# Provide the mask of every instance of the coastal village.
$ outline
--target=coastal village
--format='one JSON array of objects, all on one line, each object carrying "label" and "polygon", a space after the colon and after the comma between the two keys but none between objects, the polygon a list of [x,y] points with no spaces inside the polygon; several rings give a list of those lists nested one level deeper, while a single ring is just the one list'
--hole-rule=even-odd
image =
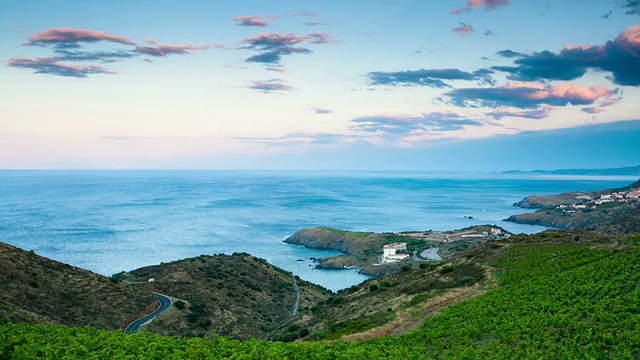
[{"label": "coastal village", "polygon": [[561,204],[556,206],[556,209],[561,210],[564,212],[569,213],[575,212],[575,210],[594,209],[604,206],[614,206],[620,204],[632,204],[637,202],[640,197],[640,188],[636,188],[628,191],[620,191],[594,196],[583,193],[576,193],[575,202],[568,204]]}]

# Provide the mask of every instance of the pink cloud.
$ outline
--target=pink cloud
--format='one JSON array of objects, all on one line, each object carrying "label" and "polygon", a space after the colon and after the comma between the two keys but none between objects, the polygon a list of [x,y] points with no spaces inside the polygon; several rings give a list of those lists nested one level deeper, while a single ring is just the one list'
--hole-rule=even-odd
[{"label": "pink cloud", "polygon": [[270,19],[278,19],[282,16],[278,15],[266,15],[265,18]]},{"label": "pink cloud", "polygon": [[242,39],[242,42],[252,44],[252,46],[263,47],[267,48],[271,47],[288,46],[297,44],[306,41],[308,38],[308,36],[298,36],[292,33],[285,34],[274,32],[268,33],[264,32],[259,34],[255,37]]},{"label": "pink cloud", "polygon": [[270,66],[279,65],[282,57],[294,54],[310,54],[313,52],[303,46],[295,46],[305,42],[316,45],[339,42],[332,38],[329,34],[321,32],[316,32],[306,35],[297,35],[292,33],[286,34],[275,32],[264,32],[255,37],[246,38],[241,41],[248,44],[237,49],[249,49],[257,51],[259,53],[246,59],[247,62],[261,63]]},{"label": "pink cloud", "polygon": [[[175,45],[159,44],[154,38],[145,38],[146,46],[140,45],[126,37],[92,30],[65,28],[52,28],[35,34],[23,45],[49,47],[53,52],[51,56],[37,58],[15,57],[7,61],[8,67],[30,69],[35,73],[69,77],[79,77],[84,78],[94,74],[112,74],[116,72],[106,68],[91,64],[76,64],[80,62],[101,63],[112,63],[143,56],[164,57],[175,54],[191,54],[197,50],[210,49],[209,45],[201,45],[183,44]],[[100,50],[85,50],[86,43],[93,43],[102,41],[114,43],[128,46],[115,45],[116,49]],[[75,62],[74,66],[68,63]]]},{"label": "pink cloud", "polygon": [[193,45],[189,44],[171,45],[166,45],[160,44],[155,46],[137,46],[135,51],[141,54],[160,57],[163,57],[175,54],[192,54],[194,50],[203,50],[211,48],[206,45]]},{"label": "pink cloud", "polygon": [[60,62],[53,58],[40,58],[32,59],[24,57],[18,57],[7,60],[8,67],[31,69],[37,74],[44,74],[68,77],[85,78],[90,74],[114,74],[115,72],[100,66],[94,65],[71,65]]},{"label": "pink cloud", "polygon": [[636,57],[640,57],[640,25],[636,25],[627,29],[619,36],[613,41],[617,46],[617,48],[622,50]]},{"label": "pink cloud", "polygon": [[498,120],[499,120],[503,117],[519,117],[533,119],[543,119],[548,117],[553,107],[546,106],[540,109],[523,111],[511,111],[498,109],[486,114]]},{"label": "pink cloud", "polygon": [[603,44],[591,46],[587,45],[566,45],[558,54],[547,51],[538,52],[531,55],[522,54],[507,50],[499,52],[502,56],[519,58],[515,61],[517,66],[497,66],[492,69],[507,72],[510,79],[529,80],[543,79],[548,80],[572,80],[585,75],[588,69],[611,72],[613,82],[620,85],[640,86],[640,24],[628,28],[614,39]]},{"label": "pink cloud", "polygon": [[511,106],[521,108],[535,108],[545,104],[555,106],[564,106],[568,104],[581,105],[588,105],[603,97],[607,99],[615,93],[601,86],[583,86],[572,84],[562,84],[551,86],[528,82],[512,82],[504,85],[488,88],[461,88],[450,91],[446,95],[451,98],[456,105],[463,106],[481,105],[486,106]]},{"label": "pink cloud", "polygon": [[268,71],[283,73],[285,72],[284,68],[281,66],[270,66],[265,69]]},{"label": "pink cloud", "polygon": [[24,45],[34,45],[57,44],[67,43],[88,42],[106,41],[119,43],[129,45],[136,45],[135,43],[126,37],[107,33],[106,32],[90,30],[66,28],[52,28],[43,32],[35,32],[37,34],[28,38],[29,42]]},{"label": "pink cloud", "polygon": [[315,32],[308,35],[309,41],[310,43],[315,44],[337,43],[338,41],[332,38],[331,34],[320,32]]},{"label": "pink cloud", "polygon": [[602,86],[582,86],[568,83],[551,86],[547,86],[543,84],[528,82],[512,82],[501,86],[496,87],[493,89],[505,89],[514,90],[514,93],[518,93],[521,98],[532,100],[539,100],[555,98],[556,99],[564,99],[578,101],[594,101],[601,97],[609,96],[613,93]]},{"label": "pink cloud", "polygon": [[617,104],[619,101],[612,99],[608,98],[600,104],[600,107],[605,107]]},{"label": "pink cloud", "polygon": [[476,8],[483,6],[487,10],[495,9],[496,7],[509,5],[509,0],[470,0],[459,9],[450,10],[452,14],[458,14],[464,11],[469,11]]},{"label": "pink cloud", "polygon": [[605,109],[593,107],[587,107],[581,109],[583,112],[591,114],[597,114],[606,111]]},{"label": "pink cloud", "polygon": [[573,103],[590,102],[594,101],[602,97],[609,96],[613,93],[602,86],[581,86],[573,84],[561,84],[553,86],[539,92],[539,94],[548,98],[565,99]]},{"label": "pink cloud", "polygon": [[453,32],[457,32],[459,36],[464,36],[474,31],[474,27],[465,23],[460,23],[460,26],[452,29]]},{"label": "pink cloud", "polygon": [[266,27],[270,25],[268,22],[260,18],[260,15],[256,14],[248,16],[238,16],[233,18],[237,25],[241,26],[254,27]]},{"label": "pink cloud", "polygon": [[358,118],[351,120],[353,130],[363,133],[375,134],[387,140],[397,140],[402,137],[425,134],[433,134],[442,132],[457,131],[472,126],[483,126],[481,122],[450,111],[434,111],[420,114],[419,116],[399,115],[388,115],[370,116]]},{"label": "pink cloud", "polygon": [[284,91],[291,91],[295,89],[292,86],[288,85],[287,81],[277,78],[272,78],[272,79],[260,81],[260,80],[250,82],[246,87],[246,88],[258,91],[265,93],[276,93]]}]

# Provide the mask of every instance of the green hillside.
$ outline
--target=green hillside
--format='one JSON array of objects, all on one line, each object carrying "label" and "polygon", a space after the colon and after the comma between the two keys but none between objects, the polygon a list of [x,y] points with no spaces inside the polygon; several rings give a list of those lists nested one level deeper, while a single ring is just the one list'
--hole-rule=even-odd
[{"label": "green hillside", "polygon": [[93,326],[101,329],[114,330],[124,328],[131,321],[144,314],[152,312],[158,305],[156,298],[146,290],[118,283],[107,277],[85,270],[52,260],[7,244],[0,242],[0,317],[14,322],[56,324],[71,326]]},{"label": "green hillside", "polygon": [[[216,335],[226,336],[234,339],[265,338],[280,325],[290,319],[296,297],[290,273],[274,266],[263,260],[244,253],[237,253],[230,255],[200,256],[142,268],[129,272],[129,280],[136,282],[144,282],[153,277],[155,290],[161,293],[178,299],[172,308],[140,330],[165,335],[174,335],[208,337]],[[300,279],[296,278],[299,294],[298,315],[302,316],[310,312],[309,308],[317,302],[326,298],[330,294],[328,290]]]},{"label": "green hillside", "polygon": [[449,307],[426,319],[418,329],[399,336],[385,336],[364,341],[331,342],[321,341],[286,343],[251,340],[243,342],[216,337],[211,340],[195,338],[164,337],[146,334],[127,335],[82,328],[4,323],[0,327],[0,358],[82,357],[117,358],[132,357],[164,359],[168,358],[303,359],[369,359],[388,358],[409,359],[432,358],[618,358],[637,359],[640,355],[640,263],[639,236],[613,238],[581,232],[551,231],[531,236],[515,236],[507,240],[492,241],[461,255],[471,261],[490,265],[496,286],[483,294]]}]

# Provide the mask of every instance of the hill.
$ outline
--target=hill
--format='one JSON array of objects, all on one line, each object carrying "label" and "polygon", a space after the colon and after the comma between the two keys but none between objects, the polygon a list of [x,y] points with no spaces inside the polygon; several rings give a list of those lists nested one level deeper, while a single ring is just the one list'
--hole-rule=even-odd
[{"label": "hill", "polygon": [[[447,262],[442,261],[434,263],[409,263],[402,265],[399,272],[366,281],[343,290],[313,306],[311,316],[298,317],[273,338],[280,340],[289,341],[299,338],[306,340],[351,340],[391,334],[398,335],[418,327],[427,316],[434,313],[434,309],[446,307],[483,293],[479,285],[492,277],[489,270],[478,263],[459,259]],[[359,335],[352,334],[367,333]]]},{"label": "hill", "polygon": [[16,247],[0,242],[0,307],[0,317],[18,323],[60,324],[70,326],[90,326],[107,330],[116,330],[124,328],[129,322],[139,316],[152,311],[158,306],[155,297],[144,289],[131,287],[101,275],[39,256],[32,251],[25,251]]},{"label": "hill", "polygon": [[[581,231],[548,231],[531,236],[520,235],[505,239],[488,241],[480,246],[458,254],[457,264],[476,264],[483,267],[491,277],[484,286],[462,286],[466,289],[477,289],[481,294],[451,306],[445,297],[440,298],[442,306],[426,307],[429,314],[414,312],[416,322],[425,322],[414,330],[399,336],[377,336],[374,328],[350,338],[345,338],[340,329],[355,330],[370,327],[363,321],[344,327],[337,323],[324,334],[345,339],[369,338],[364,341],[319,341],[288,343],[251,340],[242,342],[216,337],[211,340],[136,334],[107,333],[89,328],[67,328],[0,323],[0,358],[72,357],[231,358],[253,358],[270,359],[293,358],[397,359],[451,358],[638,358],[640,346],[640,268],[640,236],[614,237]],[[358,298],[364,290],[373,293],[380,292],[382,283],[371,282],[372,287],[346,290],[319,305],[317,311],[334,312],[346,307],[353,311],[357,308],[347,303],[347,297]],[[424,278],[423,283],[437,283],[433,271],[439,273],[437,280],[444,283],[462,276],[445,276],[456,272],[454,263],[431,269],[409,269],[405,271],[407,277]],[[285,333],[301,335],[302,328],[290,323]],[[400,289],[402,279],[397,277],[398,285],[391,289]],[[468,274],[479,274],[473,266]],[[392,307],[391,311],[397,311],[403,307]]]},{"label": "hill", "polygon": [[615,168],[587,169],[567,169],[545,170],[533,170],[529,171],[511,170],[502,172],[502,174],[529,174],[560,175],[580,175],[603,176],[635,176],[640,175],[640,165],[636,166]]},{"label": "hill", "polygon": [[533,194],[526,197],[521,201],[514,203],[514,206],[522,208],[537,209],[564,204],[571,204],[577,202],[577,200],[585,200],[578,198],[586,196],[593,198],[603,195],[618,192],[627,191],[640,188],[640,180],[639,180],[625,187],[600,190],[594,190],[582,192],[576,191],[562,193],[558,194],[544,195]]},{"label": "hill", "polygon": [[[166,335],[172,335],[208,337],[220,335],[235,339],[264,338],[279,326],[290,319],[296,296],[291,273],[245,253],[238,253],[231,255],[200,256],[141,268],[118,276],[134,282],[146,282],[149,278],[153,278],[156,291],[175,298],[174,307],[141,330]],[[302,315],[309,313],[309,308],[315,303],[328,297],[330,291],[296,277],[296,282],[299,292],[298,313]]]},{"label": "hill", "polygon": [[512,222],[545,226],[549,227],[571,229],[569,228],[603,231],[613,234],[618,233],[634,233],[638,231],[638,227],[634,224],[634,220],[638,219],[637,210],[640,205],[640,180],[621,188],[580,192],[569,192],[552,195],[531,195],[513,205],[523,208],[532,208],[539,209],[534,212],[514,215],[504,220]]}]

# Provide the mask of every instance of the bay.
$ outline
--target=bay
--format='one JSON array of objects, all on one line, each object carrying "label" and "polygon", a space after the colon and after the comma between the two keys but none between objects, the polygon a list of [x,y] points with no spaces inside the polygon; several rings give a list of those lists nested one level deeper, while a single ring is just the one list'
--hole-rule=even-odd
[{"label": "bay", "polygon": [[436,174],[430,173],[291,171],[155,170],[0,171],[0,240],[44,256],[105,275],[203,254],[246,252],[335,291],[356,284],[368,278],[353,271],[314,270],[310,257],[334,256],[336,252],[314,250],[282,243],[284,239],[303,227],[326,226],[357,231],[451,230],[477,224],[495,224],[517,233],[532,233],[542,231],[544,227],[513,224],[500,221],[510,215],[526,211],[513,207],[513,203],[530,194],[549,194],[567,191],[599,189],[628,185],[635,178],[623,177],[514,176],[499,174]]}]

